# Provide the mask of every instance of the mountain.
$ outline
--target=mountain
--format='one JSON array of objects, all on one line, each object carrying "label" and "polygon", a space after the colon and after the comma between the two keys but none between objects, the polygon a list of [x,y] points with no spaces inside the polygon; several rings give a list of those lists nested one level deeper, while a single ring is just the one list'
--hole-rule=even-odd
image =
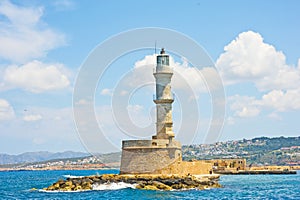
[{"label": "mountain", "polygon": [[210,159],[233,158],[245,158],[248,164],[261,165],[300,165],[300,137],[278,137],[274,138],[262,137],[257,138],[240,140],[234,141],[218,142],[214,144],[188,145],[183,146],[183,160],[200,159]]},{"label": "mountain", "polygon": [[56,159],[62,159],[69,158],[84,157],[88,156],[91,154],[81,152],[77,152],[69,151],[55,153],[46,151],[40,151],[38,152],[28,152],[17,155],[1,154],[0,155],[0,165],[9,164],[27,163],[30,162],[38,162]]},{"label": "mountain", "polygon": [[[245,158],[248,164],[261,165],[300,165],[300,137],[278,137],[274,138],[262,137],[257,138],[239,140],[233,141],[219,142],[212,144],[207,144],[185,145],[182,146],[183,158],[185,160],[197,159],[201,160],[206,159],[233,158]],[[0,165],[10,164],[33,163],[54,160],[54,161],[66,159],[91,157],[91,155],[87,153],[68,151],[56,153],[45,151],[38,152],[29,152],[16,155],[0,154]],[[97,159],[104,163],[109,163],[120,162],[121,156],[121,152],[114,153],[97,155]]]}]

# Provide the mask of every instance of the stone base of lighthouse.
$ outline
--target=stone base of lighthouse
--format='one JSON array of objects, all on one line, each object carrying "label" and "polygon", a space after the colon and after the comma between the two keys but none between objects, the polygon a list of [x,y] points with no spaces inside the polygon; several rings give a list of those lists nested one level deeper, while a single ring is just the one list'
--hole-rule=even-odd
[{"label": "stone base of lighthouse", "polygon": [[177,141],[172,140],[172,145],[169,145],[169,140],[163,139],[153,139],[151,140],[131,140],[123,141],[122,146],[122,157],[121,161],[120,174],[151,174],[155,175],[159,174],[172,175],[193,175],[208,174],[212,172],[213,166],[213,162],[205,160],[182,161],[181,144]]},{"label": "stone base of lighthouse", "polygon": [[161,174],[163,170],[170,166],[182,161],[182,157],[181,146],[180,142],[171,139],[171,144],[169,139],[153,139],[151,140],[128,140],[122,142],[122,157],[121,161],[120,174]]}]

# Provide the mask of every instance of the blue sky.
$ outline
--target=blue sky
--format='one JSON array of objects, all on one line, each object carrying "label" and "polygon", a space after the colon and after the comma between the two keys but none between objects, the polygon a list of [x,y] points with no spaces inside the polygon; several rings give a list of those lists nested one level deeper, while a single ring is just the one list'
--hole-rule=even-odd
[{"label": "blue sky", "polygon": [[[192,38],[205,49],[214,61],[223,80],[226,96],[226,112],[223,131],[219,140],[227,140],[249,138],[260,136],[299,136],[300,98],[300,65],[299,61],[300,31],[299,1],[200,1],[74,1],[69,0],[55,1],[11,1],[5,0],[0,3],[0,152],[13,154],[22,152],[43,150],[56,151],[69,150],[86,151],[77,134],[72,112],[72,91],[80,67],[91,51],[104,41],[112,36],[131,29],[147,27],[157,27],[175,30]],[[132,70],[128,81],[152,80],[152,71],[137,69],[142,61],[149,65],[154,59],[153,52],[147,50],[138,52],[134,52],[115,61],[108,70],[96,89],[95,102],[96,113],[100,125],[117,148],[120,148],[120,140],[131,138],[118,133],[118,129],[110,115],[113,89],[124,74]],[[139,88],[131,98],[127,108],[134,123],[144,127],[152,123],[154,114],[152,99],[153,85]],[[207,92],[198,91],[200,96],[197,100],[201,114],[201,126],[192,143],[201,143],[211,116],[210,96]],[[183,58],[174,56],[175,64],[187,79],[193,80],[191,86],[197,89],[201,88],[201,80],[189,75],[193,75],[191,68],[184,68]],[[181,117],[180,102],[174,102],[174,129],[179,131]],[[174,80],[174,90],[179,94],[182,89],[180,81]],[[153,133],[141,133],[145,138]],[[136,80],[144,75],[141,80]],[[140,75],[137,79],[135,75]]]}]

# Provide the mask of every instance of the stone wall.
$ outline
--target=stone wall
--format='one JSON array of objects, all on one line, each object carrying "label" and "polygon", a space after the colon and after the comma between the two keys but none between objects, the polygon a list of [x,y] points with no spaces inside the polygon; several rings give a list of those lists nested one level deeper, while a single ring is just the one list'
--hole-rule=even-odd
[{"label": "stone wall", "polygon": [[225,170],[229,169],[230,170],[245,170],[246,168],[246,159],[238,158],[234,159],[219,159],[207,160],[207,162],[213,163],[214,169],[221,170]]},{"label": "stone wall", "polygon": [[183,161],[175,162],[169,166],[166,167],[162,169],[156,171],[156,173],[163,174],[173,174],[186,175],[191,174],[191,175],[210,174],[212,171],[212,163],[202,160],[198,160],[194,161],[190,161],[192,162],[187,161]]},{"label": "stone wall", "polygon": [[126,141],[122,141],[122,148],[133,147],[151,147],[152,145],[152,140],[124,140]]},{"label": "stone wall", "polygon": [[181,148],[175,147],[160,148],[158,147],[136,147],[134,148],[123,148],[122,153],[120,172],[120,174],[144,174],[148,173],[153,174],[158,173],[158,170],[165,168],[175,162],[181,161]]},{"label": "stone wall", "polygon": [[150,140],[130,140],[122,141],[122,149],[135,148],[155,148],[172,147],[176,147],[180,149],[181,149],[181,144],[179,141],[173,140],[172,139],[171,145],[169,139],[156,139],[156,136],[153,136],[154,139]]},{"label": "stone wall", "polygon": [[203,160],[187,161],[182,161],[181,154],[181,149],[174,147],[162,148],[148,147],[136,147],[134,148],[124,148],[122,152],[122,157],[120,170],[120,174],[178,174],[182,175],[193,174],[211,174],[213,166],[213,162]]}]

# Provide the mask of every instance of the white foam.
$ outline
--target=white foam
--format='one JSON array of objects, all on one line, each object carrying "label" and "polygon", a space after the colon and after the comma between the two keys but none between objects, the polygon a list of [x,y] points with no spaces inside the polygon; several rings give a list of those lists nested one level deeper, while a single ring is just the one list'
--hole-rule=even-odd
[{"label": "white foam", "polygon": [[85,192],[89,190],[84,190],[70,191],[66,191],[56,190],[52,191],[41,189],[37,190],[40,192],[49,193],[70,193],[81,192]]},{"label": "white foam", "polygon": [[119,183],[109,183],[99,184],[95,184],[92,186],[93,190],[115,190],[127,188],[133,188],[133,190],[136,186],[136,184],[132,184],[121,182],[117,182]]},{"label": "white foam", "polygon": [[68,178],[81,178],[85,176],[81,176],[69,175],[63,175],[63,177]]}]

